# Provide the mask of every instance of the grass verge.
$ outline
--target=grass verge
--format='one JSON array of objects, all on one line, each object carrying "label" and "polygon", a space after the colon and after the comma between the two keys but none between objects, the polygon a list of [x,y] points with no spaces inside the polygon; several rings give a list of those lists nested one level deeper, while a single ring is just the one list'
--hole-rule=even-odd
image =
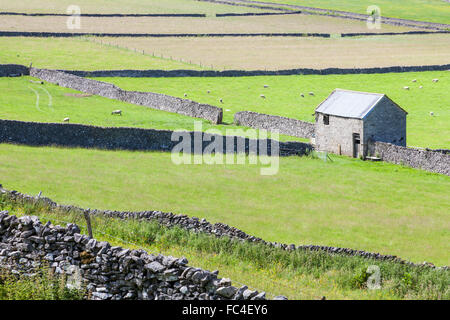
[{"label": "grass verge", "polygon": [[[390,262],[313,252],[299,251],[289,252],[275,248],[233,240],[226,237],[220,238],[201,233],[193,233],[177,227],[166,228],[156,222],[114,219],[101,216],[93,216],[92,223],[95,237],[100,240],[106,240],[127,247],[142,247],[150,252],[166,254],[182,254],[187,257],[191,265],[204,268],[220,270],[222,276],[231,277],[234,281],[243,282],[260,290],[267,290],[271,296],[279,294],[287,295],[291,299],[315,299],[325,296],[330,299],[449,299],[449,271],[412,267]],[[51,213],[45,208],[29,205],[21,207],[2,198],[0,204],[2,210],[7,209],[19,215],[38,215],[44,222],[49,220],[58,225],[63,221],[77,224],[86,232],[85,223],[81,215],[56,212]],[[367,288],[367,281],[370,275],[366,269],[373,264],[379,268],[381,276],[381,290],[371,290]]]}]

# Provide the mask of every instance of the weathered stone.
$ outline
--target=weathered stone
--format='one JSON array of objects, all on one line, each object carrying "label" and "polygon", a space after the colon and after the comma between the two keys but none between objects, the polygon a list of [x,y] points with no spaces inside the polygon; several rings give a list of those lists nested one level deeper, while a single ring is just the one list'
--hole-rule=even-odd
[{"label": "weathered stone", "polygon": [[217,294],[223,297],[230,299],[236,294],[237,290],[238,289],[232,286],[227,286],[225,287],[220,287],[216,290],[216,294]]}]

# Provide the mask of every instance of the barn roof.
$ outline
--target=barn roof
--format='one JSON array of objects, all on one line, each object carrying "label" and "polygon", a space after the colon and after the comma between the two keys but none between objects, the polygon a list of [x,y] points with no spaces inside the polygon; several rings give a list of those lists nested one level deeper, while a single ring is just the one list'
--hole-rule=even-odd
[{"label": "barn roof", "polygon": [[[385,96],[384,94],[363,92],[353,91],[340,89],[336,89],[314,110],[317,112],[342,117],[363,119],[378,103]],[[398,105],[393,103],[402,110]]]}]

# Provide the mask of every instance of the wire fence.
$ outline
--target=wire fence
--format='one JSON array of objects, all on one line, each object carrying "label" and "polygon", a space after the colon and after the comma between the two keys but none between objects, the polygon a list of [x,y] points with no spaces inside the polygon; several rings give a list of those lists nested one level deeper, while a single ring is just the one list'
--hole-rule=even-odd
[{"label": "wire fence", "polygon": [[[182,58],[177,59],[172,56],[165,56],[161,53],[156,53],[155,51],[149,52],[140,49],[127,47],[128,46],[123,46],[111,42],[107,42],[102,40],[97,40],[94,38],[86,37],[81,38],[85,41],[112,48],[129,51],[137,53],[142,53],[142,55],[149,56],[160,59],[170,61],[181,63],[186,65],[199,67],[202,69],[212,70],[216,70],[213,65],[207,65],[201,62],[196,63],[191,60],[187,60]],[[222,68],[225,70],[225,67]]]}]

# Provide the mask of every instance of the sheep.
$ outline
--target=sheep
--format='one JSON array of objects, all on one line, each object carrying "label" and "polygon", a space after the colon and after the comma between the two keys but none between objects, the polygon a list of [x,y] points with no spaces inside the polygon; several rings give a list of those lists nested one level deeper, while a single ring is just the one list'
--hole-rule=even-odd
[{"label": "sheep", "polygon": [[436,83],[440,80],[438,79],[433,79],[432,81]]},{"label": "sheep", "polygon": [[403,87],[403,89],[407,90],[411,89],[407,86]]},{"label": "sheep", "polygon": [[187,97],[187,93],[184,93],[184,97]]},{"label": "sheep", "polygon": [[302,97],[304,97],[304,94],[302,93],[299,95]]},{"label": "sheep", "polygon": [[210,90],[207,90],[207,93],[210,94]]},{"label": "sheep", "polygon": [[268,88],[270,86],[268,85],[264,85],[264,88]]},{"label": "sheep", "polygon": [[260,97],[264,99],[266,98],[265,95],[261,94]]},{"label": "sheep", "polygon": [[29,80],[29,82],[37,84],[39,84],[43,85],[45,83],[43,81],[39,81]]},{"label": "sheep", "polygon": [[412,80],[413,84],[414,83],[418,81],[415,79]]},{"label": "sheep", "polygon": [[63,122],[68,122],[66,123],[70,122],[70,118],[67,117],[63,119]]},{"label": "sheep", "polygon": [[434,116],[434,112],[430,112],[430,116]]},{"label": "sheep", "polygon": [[224,110],[227,112],[228,112],[232,111],[229,109]]},{"label": "sheep", "polygon": [[122,111],[120,110],[115,110],[111,112],[111,115],[118,115],[122,116]]},{"label": "sheep", "polygon": [[223,99],[221,98],[219,99],[220,103],[223,103]]},{"label": "sheep", "polygon": [[309,92],[309,95],[314,96],[314,92]]},{"label": "sheep", "polygon": [[423,88],[422,84],[420,87],[419,85],[419,89],[422,89]]}]

